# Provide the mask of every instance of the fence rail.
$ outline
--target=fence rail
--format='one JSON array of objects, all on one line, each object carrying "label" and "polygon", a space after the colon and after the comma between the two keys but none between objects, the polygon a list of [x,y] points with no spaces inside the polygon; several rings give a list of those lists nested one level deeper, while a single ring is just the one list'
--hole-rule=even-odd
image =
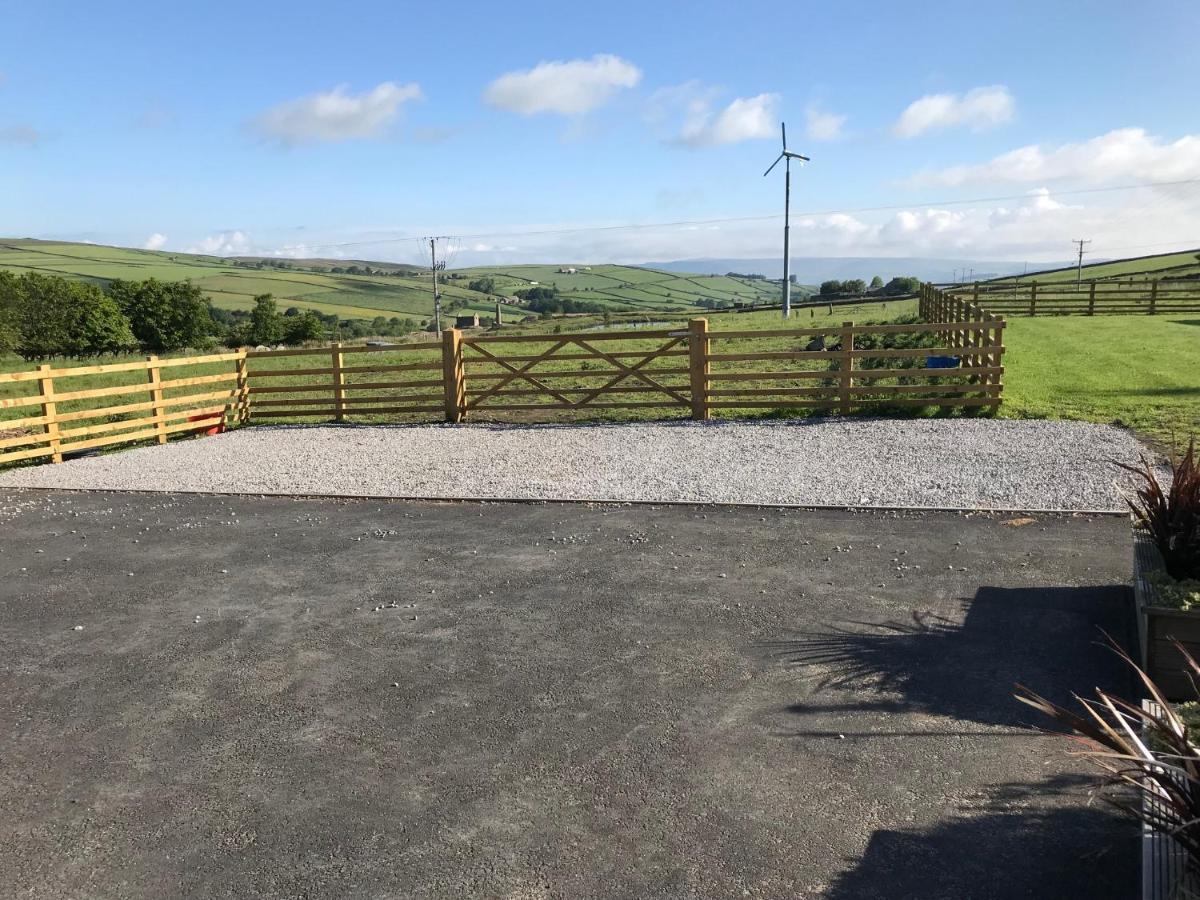
[{"label": "fence rail", "polygon": [[[0,376],[0,381],[24,386],[26,394],[0,399],[0,411],[28,407],[34,415],[0,421],[0,463],[45,458],[58,462],[71,453],[126,442],[153,440],[164,444],[171,434],[277,419],[343,421],[362,416],[402,417],[407,420],[452,422],[515,415],[523,419],[562,419],[599,410],[674,410],[701,421],[723,410],[824,410],[843,414],[894,407],[997,408],[1003,396],[1003,319],[967,301],[925,285],[919,297],[923,323],[712,331],[706,318],[692,319],[685,328],[549,334],[464,336],[456,330],[445,331],[440,342],[231,352],[206,356],[60,368],[48,366]],[[86,377],[112,384],[73,389]]]},{"label": "fence rail", "polygon": [[[152,355],[142,361],[63,368],[43,365],[29,371],[0,374],[0,383],[31,388],[26,394],[0,398],[0,410],[33,408],[36,414],[0,420],[0,452],[0,463],[45,458],[58,463],[71,454],[120,443],[149,440],[165,444],[170,434],[224,427],[245,422],[248,410],[248,386],[244,351],[165,360]],[[138,378],[142,381],[71,390],[77,379],[105,380],[121,376]],[[110,398],[138,397],[146,398],[112,404]]]},{"label": "fence rail", "polygon": [[1072,282],[987,282],[944,286],[943,290],[947,295],[968,299],[994,313],[1029,316],[1046,315],[1150,315],[1200,312],[1200,279],[1175,279],[1115,280]]}]

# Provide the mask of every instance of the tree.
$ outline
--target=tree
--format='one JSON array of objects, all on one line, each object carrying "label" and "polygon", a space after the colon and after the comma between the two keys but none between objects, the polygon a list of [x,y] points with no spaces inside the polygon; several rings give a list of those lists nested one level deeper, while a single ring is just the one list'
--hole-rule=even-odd
[{"label": "tree", "polygon": [[861,294],[866,292],[866,283],[861,279],[853,279],[842,282],[842,293]]},{"label": "tree", "polygon": [[283,336],[282,320],[278,312],[276,303],[270,294],[255,296],[255,305],[251,313],[248,333],[249,343],[266,345],[279,343]]},{"label": "tree", "polygon": [[871,280],[869,285],[872,290],[876,290],[881,288],[885,285],[882,279],[879,275],[875,275]]},{"label": "tree", "polygon": [[920,281],[917,277],[894,277],[883,287],[883,293],[889,296],[893,296],[917,292],[920,288]]},{"label": "tree", "polygon": [[117,302],[94,285],[35,273],[27,273],[19,278],[19,289],[21,293],[20,338],[17,350],[26,359],[59,356],[82,356],[129,351],[138,346],[128,321]]},{"label": "tree", "polygon": [[828,280],[821,283],[820,290],[820,295],[831,295],[841,293],[843,289],[842,282],[837,280]]},{"label": "tree", "polygon": [[307,311],[299,315],[287,319],[283,331],[283,341],[289,345],[296,346],[312,341],[321,340],[325,334],[325,327],[323,321],[315,312]]},{"label": "tree", "polygon": [[156,354],[192,347],[203,347],[209,344],[215,327],[210,303],[198,287],[187,281],[165,282],[152,278],[138,282],[115,280],[108,285],[107,292],[118,304],[129,321],[133,333],[143,350]]},{"label": "tree", "polygon": [[471,280],[468,284],[468,289],[488,294],[495,294],[495,283],[492,277],[485,276],[477,279]]},{"label": "tree", "polygon": [[9,271],[0,269],[0,354],[12,352],[18,347],[20,340],[20,325],[23,296],[17,276]]}]

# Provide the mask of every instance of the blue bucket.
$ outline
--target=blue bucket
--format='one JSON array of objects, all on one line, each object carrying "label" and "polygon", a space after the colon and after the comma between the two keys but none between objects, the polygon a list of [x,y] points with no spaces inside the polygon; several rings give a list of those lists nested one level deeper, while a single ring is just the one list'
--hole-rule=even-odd
[{"label": "blue bucket", "polygon": [[960,364],[960,358],[956,356],[928,356],[926,359],[926,368],[931,369],[945,369],[958,368]]}]

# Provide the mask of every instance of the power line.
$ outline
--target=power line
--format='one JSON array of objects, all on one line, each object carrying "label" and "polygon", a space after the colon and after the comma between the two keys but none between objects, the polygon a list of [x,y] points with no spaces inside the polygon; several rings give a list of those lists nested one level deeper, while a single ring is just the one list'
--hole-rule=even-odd
[{"label": "power line", "polygon": [[[550,235],[603,232],[770,221],[785,218],[781,213],[760,215],[648,223],[631,223],[614,225],[563,227],[517,231],[486,232],[455,235],[448,239],[458,241],[487,238],[546,236]],[[1032,195],[1026,193],[967,198],[917,201],[900,204],[807,211],[796,214],[800,219],[828,215],[895,211],[920,207],[962,205],[1027,199]],[[1041,196],[1074,196],[1200,184],[1200,178],[1138,184],[1050,191]],[[375,245],[428,240],[420,236],[407,235],[379,239],[307,245],[309,250]]]}]

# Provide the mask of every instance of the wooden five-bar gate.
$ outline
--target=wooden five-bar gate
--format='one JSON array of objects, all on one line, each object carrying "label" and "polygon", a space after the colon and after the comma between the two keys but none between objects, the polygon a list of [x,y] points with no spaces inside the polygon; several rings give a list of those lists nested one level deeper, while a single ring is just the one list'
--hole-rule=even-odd
[{"label": "wooden five-bar gate", "polygon": [[[702,317],[677,328],[562,333],[465,335],[450,329],[440,339],[401,344],[242,351],[211,355],[77,367],[50,367],[0,375],[0,384],[16,382],[17,396],[0,396],[0,463],[45,458],[58,462],[66,455],[118,443],[151,440],[165,442],[170,434],[270,421],[464,421],[475,420],[568,421],[601,416],[653,416],[677,411],[699,421],[728,411],[791,410],[845,414],[917,407],[996,409],[1003,395],[1003,319],[927,286],[920,297],[925,320],[918,323],[713,331]],[[3,414],[23,407],[36,413],[5,421]]]}]

